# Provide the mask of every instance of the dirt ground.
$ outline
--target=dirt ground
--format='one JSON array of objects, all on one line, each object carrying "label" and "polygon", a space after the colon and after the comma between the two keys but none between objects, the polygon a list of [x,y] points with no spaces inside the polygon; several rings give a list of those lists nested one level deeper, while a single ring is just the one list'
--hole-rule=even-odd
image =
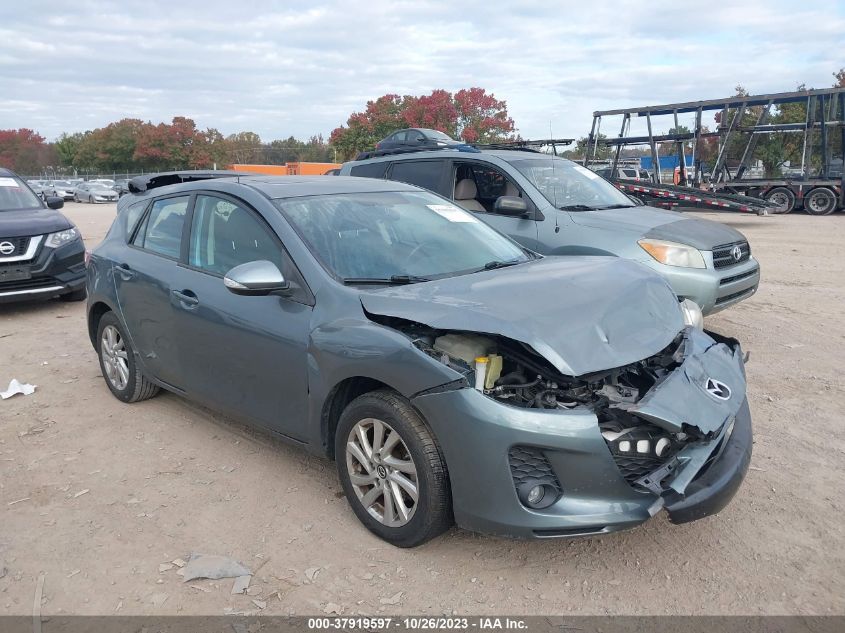
[{"label": "dirt ground", "polygon": [[[417,550],[399,550],[379,541],[359,524],[342,496],[333,463],[315,458],[167,393],[137,405],[122,405],[107,390],[86,333],[84,304],[58,302],[0,305],[0,382],[4,388],[12,377],[38,385],[36,393],[0,401],[0,614],[31,614],[39,576],[44,574],[42,614],[219,614],[244,611],[283,614],[362,613],[471,614],[845,614],[845,391],[840,371],[845,352],[845,212],[824,218],[795,215],[762,217],[728,214],[694,213],[735,226],[747,235],[764,274],[757,296],[706,321],[709,328],[738,338],[752,355],[747,370],[755,433],[752,467],[736,498],[720,515],[677,527],[661,515],[633,531],[603,537],[573,540],[513,541],[454,530]],[[160,565],[193,552],[231,556],[256,571],[248,595],[231,595],[232,579],[183,582],[175,567],[160,572]],[[114,206],[70,205],[64,209],[82,231],[89,248],[99,243],[114,216]]]}]

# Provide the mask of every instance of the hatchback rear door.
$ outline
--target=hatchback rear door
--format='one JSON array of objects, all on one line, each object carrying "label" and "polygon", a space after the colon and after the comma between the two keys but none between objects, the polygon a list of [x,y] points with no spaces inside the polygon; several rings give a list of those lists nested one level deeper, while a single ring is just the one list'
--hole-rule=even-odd
[{"label": "hatchback rear door", "polygon": [[121,316],[128,330],[128,334],[146,369],[156,378],[174,387],[181,388],[179,365],[179,351],[174,338],[174,324],[170,293],[170,281],[176,273],[182,249],[183,228],[191,197],[186,195],[156,199],[141,221],[127,248],[122,249],[114,264],[114,278]]}]

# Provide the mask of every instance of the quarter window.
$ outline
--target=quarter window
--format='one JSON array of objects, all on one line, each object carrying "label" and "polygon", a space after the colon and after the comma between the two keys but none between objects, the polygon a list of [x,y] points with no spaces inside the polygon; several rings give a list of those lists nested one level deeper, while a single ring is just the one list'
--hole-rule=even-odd
[{"label": "quarter window", "polygon": [[189,196],[160,199],[154,202],[150,211],[134,240],[134,244],[152,252],[176,259],[180,256],[183,226],[189,200]]},{"label": "quarter window", "polygon": [[430,160],[428,161],[403,161],[393,163],[390,179],[422,187],[429,190],[436,191],[440,188],[443,165],[443,161],[439,160]]},{"label": "quarter window", "polygon": [[351,176],[375,178],[381,179],[384,178],[387,167],[389,163],[385,161],[377,162],[360,165],[352,167],[350,171]]},{"label": "quarter window", "polygon": [[203,195],[197,197],[194,209],[189,251],[189,261],[190,265],[215,274],[224,275],[233,268],[241,264],[258,260],[267,260],[273,262],[283,273],[287,272],[282,251],[268,228],[248,209],[227,199]]}]

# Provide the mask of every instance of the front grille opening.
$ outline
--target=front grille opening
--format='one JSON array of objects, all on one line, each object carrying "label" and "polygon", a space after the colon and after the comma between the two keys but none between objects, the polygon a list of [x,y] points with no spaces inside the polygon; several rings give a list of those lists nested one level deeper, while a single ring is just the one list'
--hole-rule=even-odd
[{"label": "front grille opening", "polygon": [[608,410],[600,421],[600,429],[620,474],[632,486],[641,478],[655,471],[669,461],[683,446],[685,438],[681,439],[665,430],[644,421],[626,412],[619,410]]},{"label": "front grille opening", "polygon": [[[714,267],[718,269],[730,267],[746,261],[750,258],[751,252],[750,245],[745,241],[730,244],[720,245],[713,248],[713,257]],[[735,247],[739,247],[739,258],[735,258]]]},{"label": "front grille opening", "polygon": [[748,278],[753,276],[757,274],[758,269],[754,268],[756,269],[749,271],[736,275],[725,277],[720,280],[720,285],[725,285]]},{"label": "front grille opening", "polygon": [[[16,257],[24,254],[29,246],[30,237],[20,237],[6,238],[0,237],[0,244],[4,245],[4,248],[0,252],[0,263],[4,257]],[[11,247],[10,247],[6,244],[11,244]]]},{"label": "front grille opening", "polygon": [[739,292],[734,293],[718,298],[715,302],[716,306],[730,302],[749,296],[755,292],[755,288],[749,288]]}]

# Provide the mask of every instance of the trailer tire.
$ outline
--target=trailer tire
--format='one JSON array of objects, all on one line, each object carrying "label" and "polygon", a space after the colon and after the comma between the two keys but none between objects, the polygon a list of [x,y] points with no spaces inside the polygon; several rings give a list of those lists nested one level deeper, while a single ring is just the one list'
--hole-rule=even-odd
[{"label": "trailer tire", "polygon": [[795,207],[796,198],[794,193],[789,189],[785,187],[776,187],[768,192],[765,196],[766,201],[779,205],[771,211],[776,214],[785,214],[791,212]]},{"label": "trailer tire", "polygon": [[837,203],[836,197],[831,190],[823,187],[819,187],[810,191],[804,198],[804,208],[808,214],[821,216],[830,214],[836,209]]}]

